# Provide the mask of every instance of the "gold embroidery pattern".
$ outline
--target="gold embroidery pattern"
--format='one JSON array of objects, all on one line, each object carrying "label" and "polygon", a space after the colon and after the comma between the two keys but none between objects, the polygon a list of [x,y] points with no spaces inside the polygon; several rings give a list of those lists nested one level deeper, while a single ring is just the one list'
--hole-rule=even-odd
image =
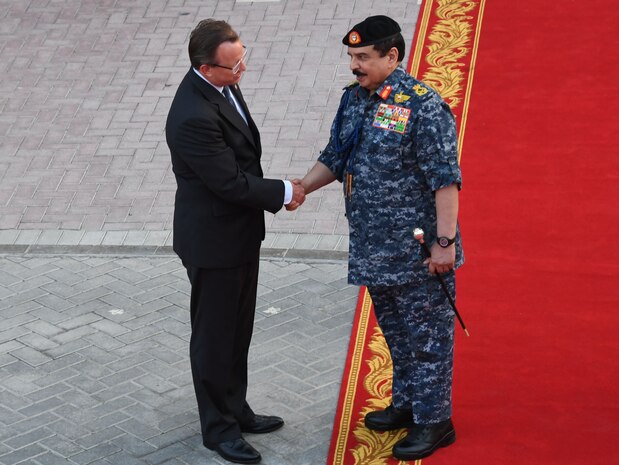
[{"label": "gold embroidery pattern", "polygon": [[[391,397],[391,384],[392,364],[389,352],[380,328],[376,326],[368,346],[374,357],[368,360],[369,372],[362,385],[369,395],[365,407],[361,410],[359,419],[353,433],[358,442],[357,446],[350,450],[355,465],[387,465],[391,459],[391,451],[394,444],[406,434],[405,430],[382,432],[371,431],[364,426],[364,417],[369,412],[385,408],[389,405]],[[408,462],[399,462],[405,464]]]},{"label": "gold embroidery pattern", "polygon": [[472,37],[474,30],[474,17],[466,14],[477,8],[479,2],[467,0],[437,0],[438,6],[435,14],[439,19],[428,37],[430,43],[426,57],[429,67],[423,76],[422,80],[435,89],[450,106],[452,110],[460,104],[462,99],[463,84],[466,78],[465,71],[461,70],[465,66],[464,59],[470,55]]}]

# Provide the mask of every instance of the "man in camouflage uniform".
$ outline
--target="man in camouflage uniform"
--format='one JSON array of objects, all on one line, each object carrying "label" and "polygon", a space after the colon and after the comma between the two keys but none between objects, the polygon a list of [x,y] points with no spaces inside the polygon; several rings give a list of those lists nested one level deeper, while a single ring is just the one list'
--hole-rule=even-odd
[{"label": "man in camouflage uniform", "polygon": [[[368,428],[381,431],[409,427],[409,434],[394,446],[393,455],[400,460],[416,460],[454,442],[455,432],[451,419],[451,394],[454,338],[454,313],[434,273],[441,273],[451,293],[455,295],[455,269],[463,263],[460,235],[457,224],[458,194],[461,184],[461,176],[457,156],[457,140],[454,118],[449,108],[436,92],[401,69],[405,45],[397,22],[385,16],[373,16],[356,25],[343,39],[351,59],[350,67],[359,80],[346,87],[332,127],[330,140],[316,164],[300,182],[308,193],[337,179],[343,183],[347,217],[349,221],[349,283],[367,286],[373,300],[375,313],[390,350],[393,362],[392,404],[385,410],[369,413],[364,420]],[[423,250],[412,234],[413,228],[423,228],[431,253],[431,257],[425,257]]]}]

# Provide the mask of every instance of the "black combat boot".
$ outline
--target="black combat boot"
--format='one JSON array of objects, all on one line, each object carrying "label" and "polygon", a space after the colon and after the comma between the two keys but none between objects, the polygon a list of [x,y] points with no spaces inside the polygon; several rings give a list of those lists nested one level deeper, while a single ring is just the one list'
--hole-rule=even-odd
[{"label": "black combat boot", "polygon": [[412,410],[398,409],[393,406],[391,403],[385,410],[381,410],[368,413],[365,417],[365,426],[369,429],[377,431],[386,431],[407,428],[413,426],[413,417]]},{"label": "black combat boot", "polygon": [[456,440],[454,425],[450,419],[437,424],[414,425],[406,437],[395,444],[393,448],[393,454],[397,459],[404,460],[418,460],[429,456],[439,448],[448,446]]}]

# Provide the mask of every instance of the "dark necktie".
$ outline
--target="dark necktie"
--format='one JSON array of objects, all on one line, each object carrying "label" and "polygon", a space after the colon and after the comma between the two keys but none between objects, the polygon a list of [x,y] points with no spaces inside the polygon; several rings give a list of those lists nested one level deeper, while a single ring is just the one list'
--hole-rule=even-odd
[{"label": "dark necktie", "polygon": [[245,115],[240,110],[237,106],[231,94],[231,91],[228,86],[224,86],[223,89],[223,94],[235,110],[240,114],[243,119],[247,124],[247,121]]},{"label": "dark necktie", "polygon": [[223,93],[226,98],[231,105],[236,109],[237,108],[235,103],[232,97],[231,92],[228,86],[224,86],[223,89]]}]

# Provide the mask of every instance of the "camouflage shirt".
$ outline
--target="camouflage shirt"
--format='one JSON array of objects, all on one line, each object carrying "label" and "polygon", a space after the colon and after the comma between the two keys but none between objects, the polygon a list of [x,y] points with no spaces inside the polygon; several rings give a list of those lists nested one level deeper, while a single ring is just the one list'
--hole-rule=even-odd
[{"label": "camouflage shirt", "polygon": [[[373,94],[354,83],[345,88],[338,112],[332,126],[330,141],[317,160],[329,168],[343,184],[346,201],[346,213],[349,223],[349,283],[361,285],[392,285],[410,282],[420,273],[427,274],[427,266],[422,264],[425,257],[421,246],[412,236],[412,230],[417,227],[424,229],[426,242],[430,247],[436,238],[436,211],[434,191],[453,184],[461,185],[461,174],[458,162],[455,121],[450,109],[437,93],[405,72],[402,68],[397,68]],[[456,267],[464,263],[459,228],[456,237]],[[352,189],[347,193],[348,175],[352,175]]]}]

